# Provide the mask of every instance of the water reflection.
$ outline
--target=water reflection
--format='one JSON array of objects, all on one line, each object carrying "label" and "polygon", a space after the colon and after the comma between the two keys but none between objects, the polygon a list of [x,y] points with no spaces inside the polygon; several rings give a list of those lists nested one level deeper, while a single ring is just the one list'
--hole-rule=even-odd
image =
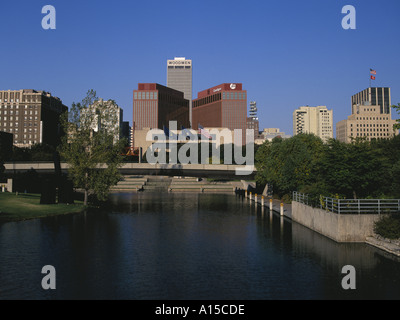
[{"label": "water reflection", "polygon": [[[97,211],[0,225],[0,299],[348,299],[399,299],[400,263],[376,249],[363,244],[339,244],[258,205],[250,205],[248,200],[233,195],[195,194],[153,194],[149,193],[129,194],[120,193],[112,195],[113,207],[107,212]],[[48,264],[55,266],[57,273],[57,291],[45,291],[41,289],[41,268]],[[346,291],[341,288],[341,268],[348,264],[354,265],[357,272],[357,291]]]}]

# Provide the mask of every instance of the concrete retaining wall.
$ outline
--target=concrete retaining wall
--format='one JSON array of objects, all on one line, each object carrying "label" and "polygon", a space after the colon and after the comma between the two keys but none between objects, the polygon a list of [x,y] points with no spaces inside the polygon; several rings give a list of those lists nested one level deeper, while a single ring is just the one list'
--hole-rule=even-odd
[{"label": "concrete retaining wall", "polygon": [[298,202],[292,201],[292,220],[297,222],[317,232],[338,242],[365,242],[367,237],[373,235],[374,222],[378,220],[380,216],[375,214],[351,214],[341,215],[317,208],[313,208]]}]

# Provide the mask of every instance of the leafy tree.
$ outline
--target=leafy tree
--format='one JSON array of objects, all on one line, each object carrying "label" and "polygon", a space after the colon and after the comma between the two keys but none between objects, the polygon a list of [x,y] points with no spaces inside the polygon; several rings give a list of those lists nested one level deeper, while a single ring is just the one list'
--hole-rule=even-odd
[{"label": "leafy tree", "polygon": [[5,168],[4,164],[0,159],[0,180],[1,182],[4,178],[4,174]]},{"label": "leafy tree", "polygon": [[29,148],[21,148],[13,146],[13,150],[11,158],[12,161],[31,161],[31,154]]},{"label": "leafy tree", "polygon": [[300,134],[288,139],[276,138],[271,142],[267,142],[260,146],[256,154],[256,165],[257,169],[256,182],[263,184],[269,183],[273,185],[274,192],[280,196],[288,194],[295,190],[301,190],[317,183],[316,176],[316,165],[321,155],[323,143],[321,139],[312,134]]},{"label": "leafy tree", "polygon": [[[395,121],[398,123],[394,124],[393,128],[396,130],[400,129],[400,118]],[[392,108],[396,110],[396,111],[399,115],[400,117],[400,104],[399,102],[397,106],[395,105],[392,106]]]},{"label": "leafy tree", "polygon": [[356,138],[350,144],[331,139],[325,144],[317,137],[307,134],[301,134],[285,140],[277,138],[270,142],[265,143],[257,150],[256,159],[257,174],[256,178],[257,184],[264,185],[268,183],[273,185],[274,193],[281,197],[285,195],[289,195],[295,190],[317,196],[322,195],[350,198],[376,197],[380,198],[385,197],[400,198],[400,136],[396,136],[390,139],[377,139],[369,141],[364,138]]},{"label": "leafy tree", "polygon": [[320,166],[321,170],[320,175],[321,180],[324,182],[325,190],[332,194],[339,194],[347,198],[354,198],[365,197],[372,194],[376,191],[380,174],[382,168],[381,163],[382,163],[376,148],[373,147],[371,142],[361,138],[357,138],[353,142],[348,144],[333,139],[325,146]]},{"label": "leafy tree", "polygon": [[44,144],[37,144],[33,145],[29,151],[30,151],[32,161],[54,161],[54,155],[55,149],[53,146]]},{"label": "leafy tree", "polygon": [[67,134],[63,137],[63,141],[58,150],[62,159],[68,163],[69,167],[69,174],[76,188],[84,189],[84,204],[88,205],[88,196],[94,194],[99,201],[106,200],[111,186],[116,184],[120,178],[119,167],[121,166],[123,158],[122,151],[126,142],[124,138],[119,140],[114,137],[119,136],[119,128],[117,120],[117,115],[113,108],[116,104],[113,100],[106,103],[98,99],[94,90],[89,90],[86,97],[79,103],[73,103],[69,113],[64,114],[62,118],[63,129]]}]

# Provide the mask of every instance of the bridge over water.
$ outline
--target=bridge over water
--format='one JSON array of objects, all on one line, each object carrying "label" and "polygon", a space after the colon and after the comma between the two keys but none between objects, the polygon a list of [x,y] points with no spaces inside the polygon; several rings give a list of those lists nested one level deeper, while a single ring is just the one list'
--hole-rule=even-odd
[{"label": "bridge over water", "polygon": [[[256,171],[255,166],[235,165],[213,164],[160,164],[138,163],[124,163],[120,169],[121,174],[126,175],[149,175],[172,176],[204,177],[213,178],[244,179],[249,180],[254,179]],[[22,173],[32,169],[39,173],[49,174],[55,172],[55,167],[53,162],[9,162],[5,164],[5,174],[8,176],[18,172]],[[61,163],[61,170],[66,173],[68,169],[68,163]]]}]

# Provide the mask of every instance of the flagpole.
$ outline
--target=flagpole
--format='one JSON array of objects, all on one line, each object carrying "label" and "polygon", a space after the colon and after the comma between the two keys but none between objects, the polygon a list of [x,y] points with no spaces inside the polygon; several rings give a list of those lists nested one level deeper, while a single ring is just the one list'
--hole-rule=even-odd
[{"label": "flagpole", "polygon": [[369,81],[369,87],[371,90],[371,69],[370,67]]}]

